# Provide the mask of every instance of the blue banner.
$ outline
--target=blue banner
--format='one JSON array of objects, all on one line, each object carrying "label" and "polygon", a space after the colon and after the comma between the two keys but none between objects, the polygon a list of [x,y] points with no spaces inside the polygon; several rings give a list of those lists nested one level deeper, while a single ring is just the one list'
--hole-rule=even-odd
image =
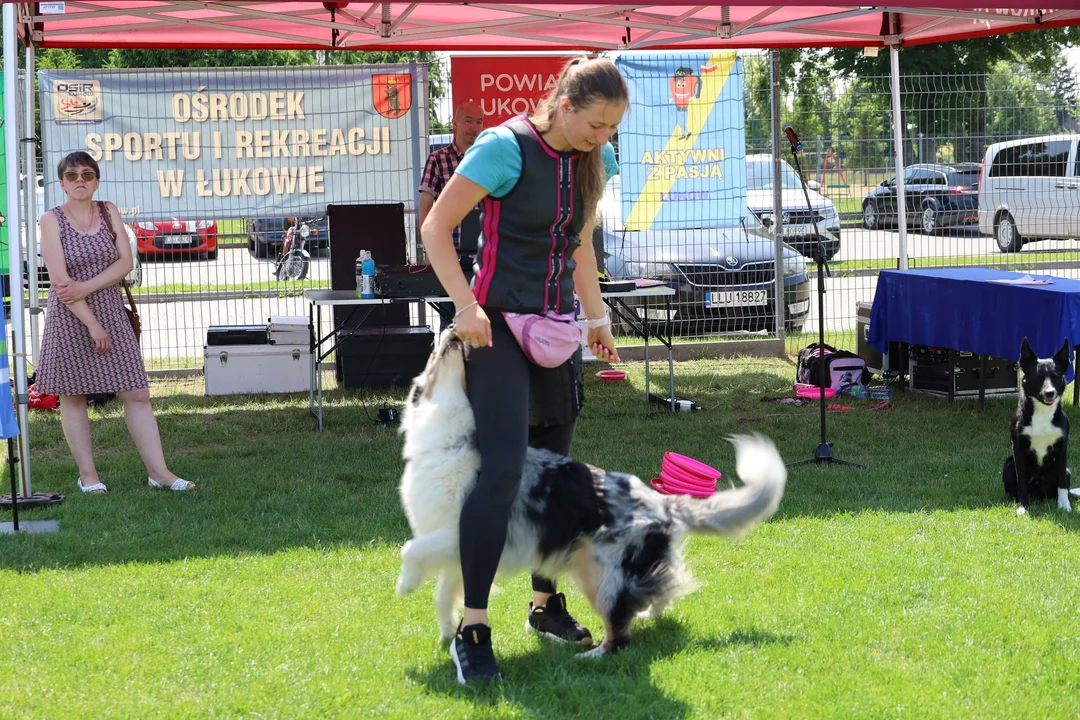
[{"label": "blue banner", "polygon": [[19,435],[19,429],[14,411],[10,380],[7,338],[7,323],[3,303],[0,303],[0,327],[5,335],[0,341],[0,439],[5,439]]},{"label": "blue banner", "polygon": [[734,51],[718,51],[710,53],[629,54],[618,57],[617,64],[629,83],[631,107],[619,131],[619,147],[623,221],[627,230],[706,228],[738,225],[746,215],[745,138],[742,63]]}]

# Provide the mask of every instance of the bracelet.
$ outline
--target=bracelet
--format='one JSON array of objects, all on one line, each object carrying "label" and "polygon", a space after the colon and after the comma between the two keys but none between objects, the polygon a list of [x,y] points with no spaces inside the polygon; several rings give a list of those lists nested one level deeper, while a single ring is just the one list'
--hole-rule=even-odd
[{"label": "bracelet", "polygon": [[454,321],[464,312],[474,306],[479,304],[477,300],[474,300],[473,302],[467,305],[460,310],[456,312],[454,316]]},{"label": "bracelet", "polygon": [[604,317],[600,318],[584,320],[582,324],[588,329],[597,328],[610,325],[611,321],[610,316],[606,315]]}]

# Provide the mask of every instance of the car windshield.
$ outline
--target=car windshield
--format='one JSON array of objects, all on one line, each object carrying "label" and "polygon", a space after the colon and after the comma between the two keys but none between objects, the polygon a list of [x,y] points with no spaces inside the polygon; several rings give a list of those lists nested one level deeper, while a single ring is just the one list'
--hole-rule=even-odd
[{"label": "car windshield", "polygon": [[978,185],[978,171],[972,172],[959,172],[953,173],[948,176],[950,185],[957,186],[969,186],[974,187]]},{"label": "car windshield", "polygon": [[[770,190],[773,186],[773,168],[771,162],[759,161],[747,161],[746,165],[747,173],[747,190]],[[785,162],[781,163],[783,189],[799,189],[802,187],[798,174]]]}]

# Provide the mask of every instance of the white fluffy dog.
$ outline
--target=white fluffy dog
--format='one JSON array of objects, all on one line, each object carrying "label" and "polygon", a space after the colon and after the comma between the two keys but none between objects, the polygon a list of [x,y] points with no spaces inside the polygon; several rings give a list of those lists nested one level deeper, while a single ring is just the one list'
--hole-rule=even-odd
[{"label": "white fluffy dog", "polygon": [[[771,516],[777,510],[786,482],[786,467],[771,441],[759,435],[730,437],[736,449],[736,470],[744,485],[703,499],[661,495],[632,475],[605,471],[549,452],[530,449],[509,521],[508,535],[498,568],[501,576],[532,570],[552,579],[571,573],[605,625],[606,637],[588,655],[608,654],[628,644],[631,619],[643,612],[658,616],[672,600],[694,589],[680,550],[682,536],[694,532],[738,536]],[[402,418],[406,466],[400,485],[401,499],[415,537],[402,548],[402,567],[396,590],[401,596],[414,591],[429,574],[437,574],[436,607],[441,637],[448,640],[454,635],[463,598],[458,539],[460,510],[481,466],[474,439],[474,417],[465,389],[466,347],[449,328],[443,334],[423,373],[414,380]]]}]

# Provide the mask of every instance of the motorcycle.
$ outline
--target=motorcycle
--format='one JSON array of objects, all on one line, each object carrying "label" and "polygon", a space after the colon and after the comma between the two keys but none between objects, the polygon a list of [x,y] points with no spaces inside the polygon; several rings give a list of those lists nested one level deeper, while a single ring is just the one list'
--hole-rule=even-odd
[{"label": "motorcycle", "polygon": [[302,280],[306,278],[310,267],[310,254],[305,248],[306,243],[311,234],[311,227],[319,223],[322,219],[314,219],[303,221],[299,218],[293,218],[292,224],[286,232],[282,245],[281,253],[276,262],[273,273],[277,280],[281,281],[292,280]]}]

